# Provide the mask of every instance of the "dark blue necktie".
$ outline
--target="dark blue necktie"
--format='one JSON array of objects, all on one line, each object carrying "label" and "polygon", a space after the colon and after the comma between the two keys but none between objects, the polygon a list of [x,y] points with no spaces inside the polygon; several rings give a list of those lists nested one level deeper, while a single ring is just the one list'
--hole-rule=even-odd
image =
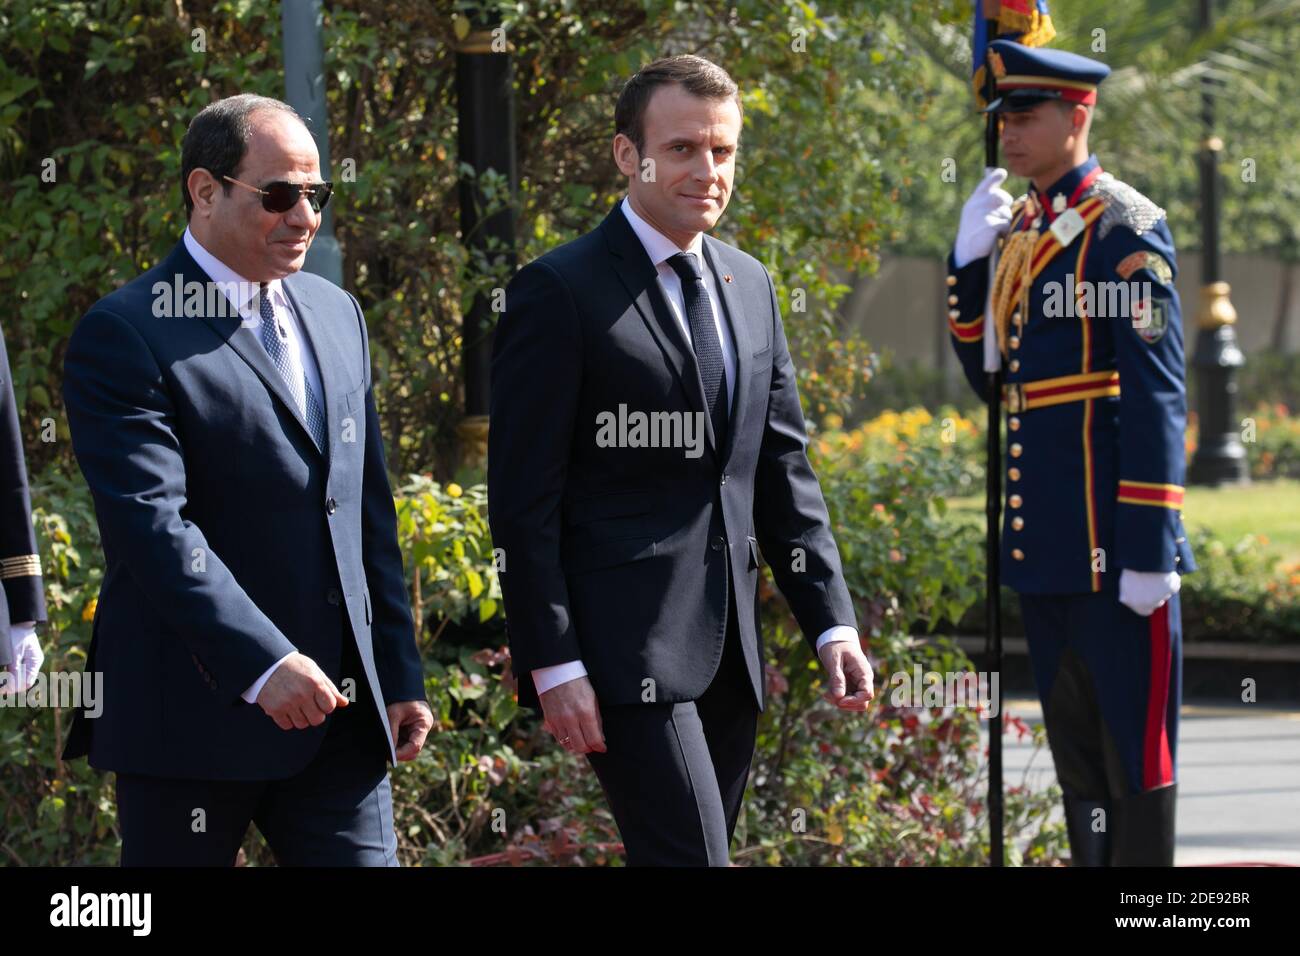
[{"label": "dark blue necktie", "polygon": [[711,417],[717,447],[721,449],[726,435],[727,413],[727,386],[723,355],[711,305],[699,261],[694,254],[682,252],[672,256],[666,261],[681,279],[685,309],[707,409]]}]

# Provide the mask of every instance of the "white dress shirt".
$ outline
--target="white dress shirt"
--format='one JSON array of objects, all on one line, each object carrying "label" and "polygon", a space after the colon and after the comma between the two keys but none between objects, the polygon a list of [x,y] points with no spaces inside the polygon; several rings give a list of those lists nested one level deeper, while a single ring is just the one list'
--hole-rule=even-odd
[{"label": "white dress shirt", "polygon": [[[737,362],[735,346],[730,329],[723,317],[716,279],[703,253],[703,234],[696,234],[685,251],[638,215],[632,207],[629,198],[625,196],[620,207],[657,271],[661,288],[688,343],[693,347],[693,339],[686,314],[681,278],[667,261],[670,257],[684,251],[695,255],[700,265],[722,350],[727,384],[728,409],[730,414],[736,395]],[[581,660],[533,669],[531,673],[538,696],[556,686],[586,676],[587,672]],[[825,644],[837,641],[859,640],[856,628],[837,624],[819,636],[816,646],[818,653]]]},{"label": "white dress shirt", "polygon": [[[248,327],[261,339],[261,315],[255,299],[260,284],[245,279],[203,247],[187,228],[182,236],[186,248],[196,263],[221,289]],[[302,370],[306,380],[323,403],[323,389],[318,366],[312,349],[285,294],[279,279],[266,283],[274,314],[281,325],[287,332],[286,346],[293,366]],[[258,695],[275,670],[294,652],[290,652],[269,668],[241,696],[247,703],[255,703]]]}]

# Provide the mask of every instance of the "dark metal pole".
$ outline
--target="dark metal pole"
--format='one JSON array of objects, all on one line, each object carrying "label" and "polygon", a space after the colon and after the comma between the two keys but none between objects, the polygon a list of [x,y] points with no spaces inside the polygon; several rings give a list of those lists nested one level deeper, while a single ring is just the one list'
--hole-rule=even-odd
[{"label": "dark metal pole", "polygon": [[[295,0],[282,3],[282,39],[286,101],[309,121],[308,125],[318,149],[323,177],[330,180],[329,130],[324,78],[321,0]],[[325,208],[320,226],[305,259],[304,269],[325,278],[341,287],[343,283],[341,251],[333,230],[333,203]]]},{"label": "dark metal pole", "polygon": [[[517,191],[516,144],[512,58],[499,30],[499,20],[487,19],[472,23],[456,47],[456,77],[459,159],[474,170],[474,179],[462,178],[459,189],[461,236],[471,249],[514,267],[516,263],[515,236],[515,211]],[[466,414],[458,428],[463,462],[481,467],[486,461],[492,336],[492,298],[479,294],[463,321],[463,366]],[[509,178],[511,201],[505,209],[483,218],[487,200],[478,179],[491,169]]]},{"label": "dark metal pole", "polygon": [[[1219,156],[1224,142],[1214,134],[1214,78],[1208,75],[1202,77],[1202,120],[1204,132],[1199,159],[1202,241],[1202,285],[1197,313],[1197,340],[1193,363],[1197,376],[1198,446],[1188,471],[1188,484],[1217,485],[1249,482],[1248,463],[1240,439],[1236,408],[1236,370],[1245,364],[1235,336],[1236,312],[1229,299],[1230,287],[1222,278],[1219,236],[1220,204]],[[1198,26],[1203,35],[1211,29],[1213,18],[1213,0],[1198,0]]]},{"label": "dark metal pole", "polygon": [[[991,673],[1000,674],[1003,664],[1003,653],[1000,608],[1000,531],[1002,484],[1001,421],[1002,372],[999,364],[998,370],[987,373],[986,516],[986,653],[991,651]],[[990,866],[1004,866],[1004,812],[1001,679],[993,683],[997,688],[997,699],[990,703],[996,714],[990,713],[988,722],[989,744],[989,785],[988,800],[990,839]],[[998,165],[998,136],[997,115],[989,112],[986,116],[985,143],[985,166],[990,169]],[[986,65],[984,99],[990,103],[996,96],[996,82],[992,68]],[[998,20],[989,18],[986,22],[986,36],[990,42],[997,37]]]}]

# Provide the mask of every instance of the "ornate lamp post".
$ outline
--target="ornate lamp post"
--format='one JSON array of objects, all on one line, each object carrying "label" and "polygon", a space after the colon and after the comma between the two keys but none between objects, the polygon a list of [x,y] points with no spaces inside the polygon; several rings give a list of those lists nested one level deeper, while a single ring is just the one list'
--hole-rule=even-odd
[{"label": "ornate lamp post", "polygon": [[[1249,482],[1246,454],[1239,437],[1239,423],[1236,416],[1236,372],[1245,362],[1234,333],[1237,314],[1229,299],[1230,286],[1222,278],[1219,238],[1220,205],[1219,158],[1224,142],[1213,134],[1214,114],[1213,77],[1202,77],[1202,116],[1204,136],[1199,157],[1202,235],[1202,285],[1197,312],[1197,339],[1193,363],[1197,377],[1198,446],[1188,471],[1188,484],[1215,485]],[[1213,19],[1212,0],[1198,0],[1198,28],[1208,33]]]},{"label": "ornate lamp post", "polygon": [[[492,169],[508,178],[512,197],[517,193],[516,147],[512,60],[506,43],[494,30],[500,21],[479,20],[457,30],[456,65],[459,159],[474,170],[474,179],[463,178],[460,184],[461,231],[471,249],[490,256],[492,249],[513,268],[516,262],[514,202],[484,220],[481,213],[488,203],[478,182],[483,173]],[[480,466],[486,462],[492,336],[491,303],[480,293],[463,321],[463,369],[465,385],[465,416],[458,427],[463,463]]]}]

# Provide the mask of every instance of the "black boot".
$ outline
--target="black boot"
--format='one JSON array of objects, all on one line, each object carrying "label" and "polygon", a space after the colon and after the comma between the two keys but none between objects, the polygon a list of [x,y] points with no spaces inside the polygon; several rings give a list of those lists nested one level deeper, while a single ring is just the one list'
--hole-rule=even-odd
[{"label": "black boot", "polygon": [[[1071,865],[1091,867],[1107,866],[1108,860],[1110,813],[1107,803],[1065,795],[1062,799],[1071,852]],[[1099,818],[1095,813],[1099,808],[1103,812]]]},{"label": "black boot", "polygon": [[1177,784],[1170,785],[1115,799],[1112,823],[1110,862],[1112,866],[1173,866],[1175,839],[1175,817]]}]

